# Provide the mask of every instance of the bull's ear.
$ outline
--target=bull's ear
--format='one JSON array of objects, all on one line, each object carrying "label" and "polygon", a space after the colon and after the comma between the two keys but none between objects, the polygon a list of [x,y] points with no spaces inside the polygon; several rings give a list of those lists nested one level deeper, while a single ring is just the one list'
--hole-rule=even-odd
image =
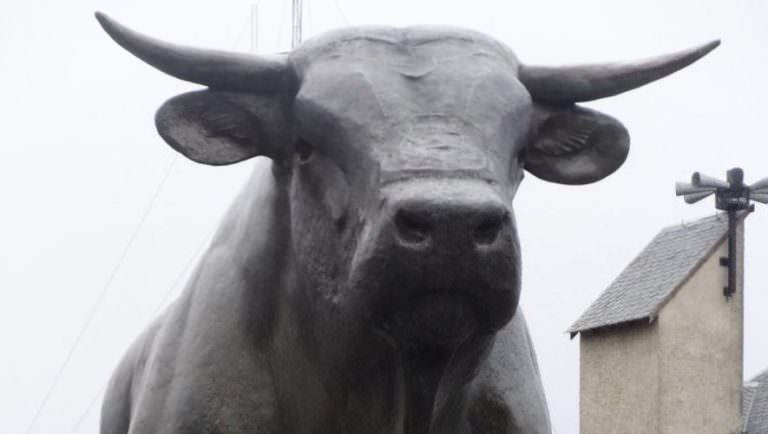
[{"label": "bull's ear", "polygon": [[616,119],[596,111],[573,105],[562,107],[539,107],[539,118],[537,131],[524,153],[524,164],[527,171],[544,180],[565,184],[584,184],[597,181],[611,174],[622,165],[627,156],[629,148],[629,135],[625,127]]},{"label": "bull's ear", "polygon": [[285,153],[281,146],[281,137],[286,129],[280,102],[277,96],[209,90],[204,90],[182,94],[171,99],[160,107],[155,116],[157,130],[164,140],[177,151],[194,161],[210,165],[223,165],[235,163],[256,156],[266,156],[279,161]]}]

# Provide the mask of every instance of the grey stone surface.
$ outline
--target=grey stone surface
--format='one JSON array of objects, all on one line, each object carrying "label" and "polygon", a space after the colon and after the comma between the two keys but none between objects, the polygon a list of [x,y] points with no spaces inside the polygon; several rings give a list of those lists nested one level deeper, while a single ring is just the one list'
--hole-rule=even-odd
[{"label": "grey stone surface", "polygon": [[639,320],[652,320],[664,304],[711,252],[727,235],[727,217],[724,213],[691,222],[668,227],[662,230],[621,273],[611,284],[567,331],[572,334],[598,328]]},{"label": "grey stone surface", "polygon": [[753,378],[744,384],[743,393],[743,409],[742,413],[743,427],[744,434],[768,434],[768,369]]},{"label": "grey stone surface", "polygon": [[407,28],[367,27],[344,29],[311,39],[284,56],[263,57],[181,47],[143,36],[97,13],[98,20],[114,40],[142,60],[175,77],[209,87],[169,99],[156,113],[156,127],[167,144],[194,161],[220,166],[259,156],[253,176],[233,205],[181,297],[133,344],[114,375],[102,408],[102,433],[446,434],[547,433],[551,429],[535,356],[522,314],[517,309],[520,286],[520,252],[511,204],[524,170],[556,183],[581,184],[600,180],[622,165],[630,145],[627,131],[616,119],[572,103],[621,93],[669,74],[707,54],[717,43],[638,63],[559,68],[523,66],[505,45],[474,31],[426,26]]}]

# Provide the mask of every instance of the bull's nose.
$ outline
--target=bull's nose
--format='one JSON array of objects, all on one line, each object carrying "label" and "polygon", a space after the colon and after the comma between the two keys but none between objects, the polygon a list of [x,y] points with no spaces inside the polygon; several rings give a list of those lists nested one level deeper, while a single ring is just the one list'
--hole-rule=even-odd
[{"label": "bull's nose", "polygon": [[493,244],[508,219],[508,213],[505,208],[496,206],[496,204],[488,204],[482,211],[479,219],[479,223],[474,227],[473,235],[473,239],[476,244],[481,246]]},{"label": "bull's nose", "polygon": [[479,248],[493,245],[509,222],[510,218],[507,208],[500,201],[489,198],[429,198],[409,197],[396,201],[393,207],[394,214],[393,218],[396,237],[400,244],[409,247],[422,247],[433,244],[440,244],[447,247],[465,248],[469,245]]},{"label": "bull's nose", "polygon": [[415,207],[408,208],[404,207],[397,210],[394,220],[398,237],[402,242],[410,244],[419,244],[428,241],[431,237],[434,227],[431,216],[426,212]]}]

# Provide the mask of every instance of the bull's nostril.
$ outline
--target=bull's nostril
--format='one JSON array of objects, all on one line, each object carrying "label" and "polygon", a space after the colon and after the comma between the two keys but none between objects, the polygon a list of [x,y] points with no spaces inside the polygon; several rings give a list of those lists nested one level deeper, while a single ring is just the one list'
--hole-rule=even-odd
[{"label": "bull's nostril", "polygon": [[429,239],[431,228],[431,226],[426,218],[417,214],[401,209],[395,214],[395,225],[400,239],[409,243],[421,243]]},{"label": "bull's nostril", "polygon": [[475,228],[473,235],[475,243],[479,245],[490,245],[495,241],[503,226],[506,218],[506,214],[502,214],[491,217],[489,217],[480,222]]}]

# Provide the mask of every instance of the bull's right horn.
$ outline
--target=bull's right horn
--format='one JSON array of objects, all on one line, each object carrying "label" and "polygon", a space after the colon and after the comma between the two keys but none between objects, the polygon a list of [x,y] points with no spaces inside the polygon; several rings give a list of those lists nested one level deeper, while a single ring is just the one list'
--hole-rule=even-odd
[{"label": "bull's right horn", "polygon": [[260,56],[194,48],[175,45],[143,35],[128,28],[100,12],[95,12],[96,18],[111,38],[128,51],[152,66],[176,78],[222,90],[242,90],[263,93],[279,92],[293,85],[294,76],[285,56]]},{"label": "bull's right horn", "polygon": [[570,103],[588,101],[615,95],[641,86],[664,77],[689,65],[706,55],[720,44],[719,39],[703,45],[679,52],[630,63],[616,63],[553,67],[522,65],[519,74],[520,79],[535,100],[553,103]]}]

